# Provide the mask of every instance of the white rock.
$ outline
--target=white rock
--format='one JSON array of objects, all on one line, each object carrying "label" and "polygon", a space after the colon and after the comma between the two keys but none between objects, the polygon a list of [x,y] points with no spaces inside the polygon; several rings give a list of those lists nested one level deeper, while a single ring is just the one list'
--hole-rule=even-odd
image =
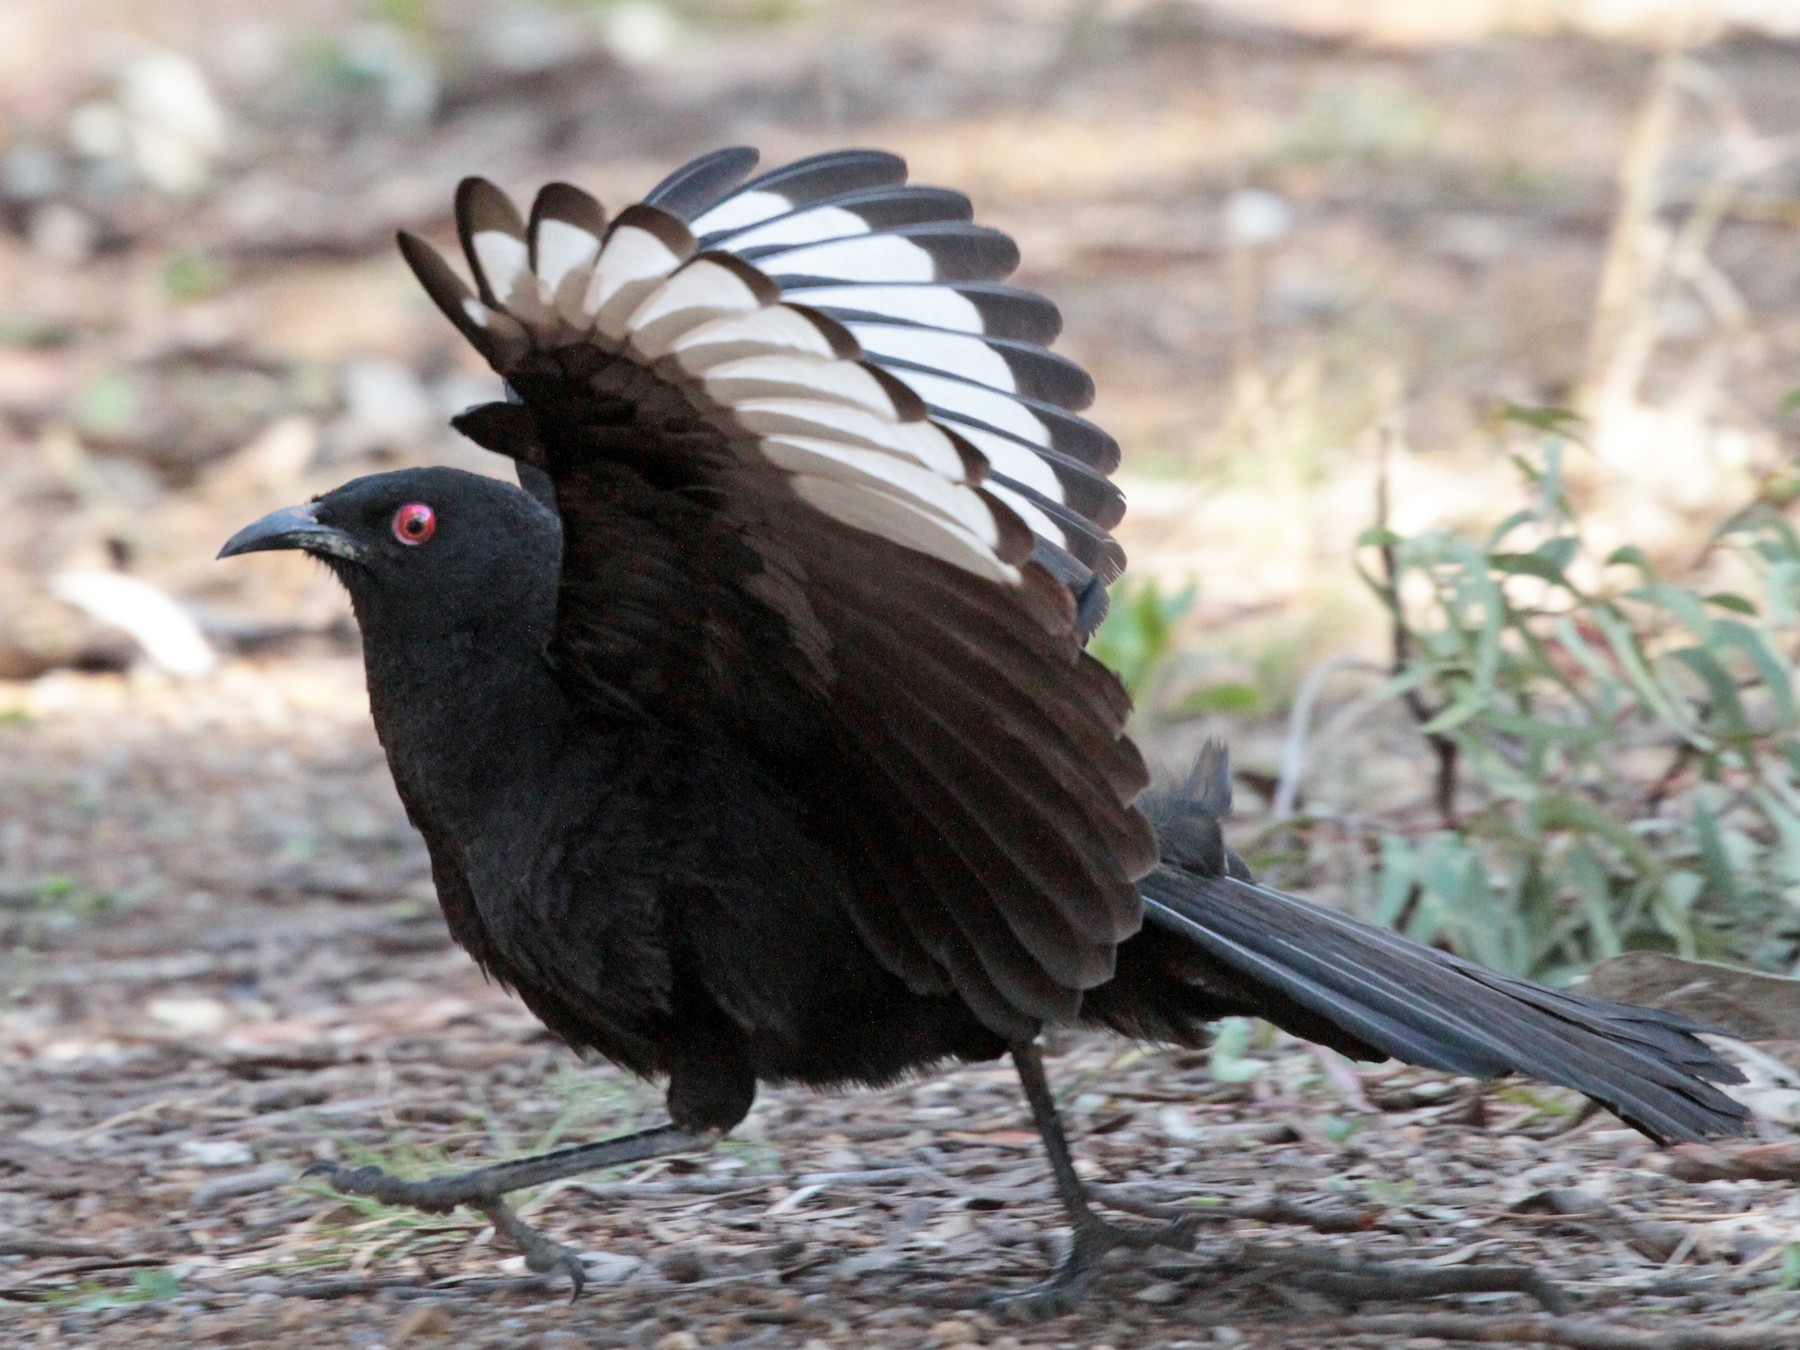
[{"label": "white rock", "polygon": [[177,676],[196,678],[212,673],[218,660],[193,617],[165,592],[145,580],[124,573],[104,571],[70,571],[51,577],[51,592],[101,622],[119,628],[132,637],[155,666]]},{"label": "white rock", "polygon": [[217,1032],[225,1026],[230,1018],[229,1009],[220,1000],[205,996],[167,996],[153,999],[146,1004],[146,1011],[152,1020],[180,1031],[190,1033],[204,1033]]},{"label": "white rock", "polygon": [[1224,225],[1229,236],[1237,243],[1248,246],[1259,246],[1276,242],[1290,232],[1294,223],[1294,210],[1287,200],[1279,194],[1264,189],[1246,188],[1233,193],[1224,203]]},{"label": "white rock", "polygon": [[254,1161],[254,1154],[248,1145],[236,1140],[191,1140],[182,1142],[179,1146],[179,1151],[183,1157],[203,1167],[214,1168],[240,1166]]}]

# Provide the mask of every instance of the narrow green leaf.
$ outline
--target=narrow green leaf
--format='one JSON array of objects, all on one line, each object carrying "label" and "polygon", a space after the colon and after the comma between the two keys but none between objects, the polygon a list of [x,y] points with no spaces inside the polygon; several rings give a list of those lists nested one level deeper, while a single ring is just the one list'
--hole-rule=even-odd
[{"label": "narrow green leaf", "polygon": [[1638,646],[1638,639],[1617,611],[1607,605],[1592,610],[1593,618],[1637,693],[1666,723],[1699,748],[1709,750],[1715,745],[1670,699],[1651,673]]},{"label": "narrow green leaf", "polygon": [[1655,606],[1673,615],[1702,642],[1710,641],[1712,620],[1706,613],[1699,597],[1687,589],[1667,583],[1652,582],[1627,592],[1627,596]]},{"label": "narrow green leaf", "polygon": [[1713,592],[1704,597],[1706,603],[1741,614],[1754,617],[1758,612],[1754,603],[1745,597],[1730,592]]},{"label": "narrow green leaf", "polygon": [[1494,569],[1510,575],[1531,575],[1556,584],[1567,586],[1568,582],[1562,566],[1549,558],[1534,553],[1494,553],[1489,555],[1489,563]]},{"label": "narrow green leaf", "polygon": [[1500,542],[1516,529],[1523,525],[1534,522],[1538,519],[1538,512],[1531,508],[1523,508],[1512,513],[1502,520],[1490,531],[1486,543],[1486,551],[1496,551]]},{"label": "narrow green leaf", "polygon": [[1785,658],[1767,639],[1763,633],[1752,627],[1733,620],[1720,619],[1714,623],[1714,640],[1717,644],[1736,647],[1743,652],[1756,669],[1762,685],[1778,705],[1782,726],[1792,726],[1800,722],[1800,707],[1796,706],[1794,690],[1794,671]]},{"label": "narrow green leaf", "polygon": [[1696,802],[1692,809],[1692,821],[1705,873],[1705,881],[1729,908],[1735,910],[1742,904],[1742,896],[1735,871],[1724,844],[1717,817],[1707,804]]},{"label": "narrow green leaf", "polygon": [[1608,815],[1586,798],[1567,792],[1551,792],[1541,799],[1534,811],[1542,830],[1567,829],[1599,837],[1617,849],[1635,869],[1645,874],[1660,877],[1665,869],[1641,839],[1626,826]]},{"label": "narrow green leaf", "polygon": [[1734,681],[1710,651],[1702,647],[1687,647],[1670,653],[1671,658],[1694,672],[1706,685],[1710,697],[1712,722],[1723,725],[1723,733],[1730,738],[1743,740],[1750,736],[1751,729]]},{"label": "narrow green leaf", "polygon": [[1502,405],[1500,414],[1501,420],[1549,434],[1574,438],[1585,423],[1583,416],[1572,410],[1554,407],[1531,407],[1508,402]]},{"label": "narrow green leaf", "polygon": [[1470,686],[1446,708],[1421,727],[1421,733],[1427,735],[1441,734],[1459,727],[1482,712],[1486,705],[1486,701],[1478,687]]},{"label": "narrow green leaf", "polygon": [[1416,877],[1414,852],[1407,839],[1387,833],[1380,838],[1380,862],[1374,907],[1369,919],[1382,927],[1394,926],[1410,898]]}]

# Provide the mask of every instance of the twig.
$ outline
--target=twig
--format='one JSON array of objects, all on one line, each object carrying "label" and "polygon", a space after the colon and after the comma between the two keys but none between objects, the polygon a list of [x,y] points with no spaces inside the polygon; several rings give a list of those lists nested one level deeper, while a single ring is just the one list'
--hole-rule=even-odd
[{"label": "twig", "polygon": [[430,1281],[406,1277],[349,1277],[312,1281],[288,1282],[271,1291],[282,1297],[304,1298],[328,1301],[383,1292],[400,1299],[440,1296],[447,1292],[565,1292],[565,1287],[550,1276],[531,1275],[515,1277],[484,1277]]},{"label": "twig", "polygon": [[1275,821],[1286,820],[1294,814],[1305,769],[1306,752],[1312,714],[1325,682],[1330,676],[1346,670],[1383,672],[1375,665],[1359,657],[1340,654],[1315,665],[1303,680],[1290,711],[1276,788],[1271,799],[1270,814]]},{"label": "twig", "polygon": [[1691,742],[1683,738],[1680,742],[1671,762],[1648,791],[1644,803],[1644,815],[1656,814],[1679,778],[1698,756],[1698,752]]},{"label": "twig", "polygon": [[1732,1147],[1702,1144],[1682,1144],[1668,1150],[1665,1169],[1670,1176],[1682,1181],[1743,1180],[1778,1181],[1800,1180],[1800,1143],[1785,1141]]},{"label": "twig", "polygon": [[1534,1267],[1518,1265],[1444,1267],[1412,1262],[1378,1263],[1302,1248],[1244,1244],[1229,1263],[1297,1267],[1300,1273],[1282,1275],[1280,1283],[1289,1288],[1308,1289],[1350,1302],[1425,1298],[1445,1295],[1505,1292],[1526,1294],[1548,1312],[1560,1314],[1568,1309],[1568,1299],[1558,1287]]},{"label": "twig", "polygon": [[1608,1203],[1598,1195],[1573,1188],[1551,1188],[1538,1193],[1512,1209],[1518,1214],[1547,1213],[1577,1221],[1589,1221],[1621,1230],[1629,1245],[1652,1261],[1667,1263],[1685,1248],[1690,1249],[1694,1230],[1684,1224],[1643,1220]]},{"label": "twig", "polygon": [[1486,1316],[1473,1314],[1427,1313],[1357,1316],[1292,1328],[1314,1335],[1348,1336],[1376,1336],[1386,1344],[1406,1338],[1435,1338],[1441,1340],[1513,1345],[1548,1345],[1583,1350],[1784,1350],[1794,1344],[1794,1327],[1746,1327],[1651,1329],[1581,1319],[1527,1314]]},{"label": "twig", "polygon": [[1561,1312],[1569,1306],[1561,1292],[1532,1267],[1498,1265],[1458,1268],[1404,1268],[1351,1271],[1317,1270],[1283,1279],[1289,1287],[1309,1290],[1352,1303],[1420,1299],[1458,1294],[1519,1293],[1527,1295],[1548,1311]]},{"label": "twig", "polygon": [[647,1198],[661,1196],[726,1196],[763,1190],[779,1185],[790,1187],[868,1185],[910,1180],[926,1174],[926,1169],[907,1164],[888,1167],[836,1172],[809,1173],[791,1177],[785,1174],[758,1174],[731,1176],[689,1176],[641,1182],[578,1182],[568,1188],[590,1197],[603,1200]]},{"label": "twig", "polygon": [[165,1266],[168,1262],[163,1257],[135,1257],[116,1255],[87,1260],[34,1272],[20,1287],[39,1284],[47,1281],[106,1270]]},{"label": "twig", "polygon": [[21,1233],[0,1233],[0,1257],[18,1256],[23,1257],[80,1257],[109,1259],[118,1255],[114,1250],[89,1242],[65,1239],[39,1237]]},{"label": "twig", "polygon": [[[1378,441],[1376,496],[1376,525],[1382,539],[1378,549],[1382,570],[1380,589],[1391,619],[1392,673],[1397,676],[1405,671],[1412,652],[1399,589],[1397,557],[1390,530],[1389,457],[1394,434],[1391,428],[1383,426]],[[1401,701],[1420,728],[1437,761],[1433,800],[1446,829],[1457,828],[1455,805],[1458,781],[1458,747],[1454,739],[1440,732],[1423,730],[1444,710],[1431,708],[1416,685],[1404,691]]]},{"label": "twig", "polygon": [[1124,1212],[1155,1219],[1208,1221],[1241,1220],[1306,1227],[1322,1233],[1350,1233],[1367,1232],[1382,1226],[1382,1217],[1374,1212],[1298,1205],[1279,1197],[1258,1201],[1206,1206],[1146,1199],[1114,1186],[1090,1185],[1085,1188],[1090,1196],[1108,1206]]}]

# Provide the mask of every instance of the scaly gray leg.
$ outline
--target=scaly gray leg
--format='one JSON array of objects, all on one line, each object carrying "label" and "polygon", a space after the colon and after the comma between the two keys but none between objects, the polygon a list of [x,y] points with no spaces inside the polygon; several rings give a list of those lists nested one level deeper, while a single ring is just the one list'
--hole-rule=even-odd
[{"label": "scaly gray leg", "polygon": [[320,1163],[306,1169],[305,1175],[324,1176],[337,1191],[433,1213],[445,1213],[462,1204],[479,1210],[524,1253],[530,1269],[545,1274],[560,1268],[568,1273],[578,1298],[585,1280],[578,1254],[540,1234],[518,1218],[503,1197],[510,1192],[617,1165],[708,1149],[725,1133],[721,1130],[692,1131],[670,1124],[599,1142],[570,1147],[538,1156],[485,1166],[466,1172],[408,1181],[373,1166],[350,1168],[337,1163]]},{"label": "scaly gray leg", "polygon": [[1069,1145],[1061,1124],[1035,1043],[1017,1043],[1010,1049],[1037,1128],[1049,1158],[1057,1191],[1073,1229],[1070,1249],[1051,1276],[1038,1285],[1018,1293],[988,1295],[978,1302],[1007,1319],[1020,1321],[1039,1320],[1071,1311],[1081,1298],[1105,1254],[1116,1248],[1144,1249],[1161,1246],[1184,1251],[1193,1249],[1197,1220],[1181,1220],[1154,1226],[1126,1226],[1107,1222],[1094,1213],[1075,1169]]}]

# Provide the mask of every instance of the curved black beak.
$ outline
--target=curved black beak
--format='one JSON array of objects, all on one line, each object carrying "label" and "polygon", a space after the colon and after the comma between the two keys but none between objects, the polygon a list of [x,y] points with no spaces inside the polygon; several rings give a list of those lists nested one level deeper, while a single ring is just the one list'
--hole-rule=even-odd
[{"label": "curved black beak", "polygon": [[273,512],[239,531],[228,540],[216,557],[222,558],[258,551],[297,549],[313,554],[335,557],[359,563],[365,560],[363,550],[351,536],[316,519],[314,502]]}]

